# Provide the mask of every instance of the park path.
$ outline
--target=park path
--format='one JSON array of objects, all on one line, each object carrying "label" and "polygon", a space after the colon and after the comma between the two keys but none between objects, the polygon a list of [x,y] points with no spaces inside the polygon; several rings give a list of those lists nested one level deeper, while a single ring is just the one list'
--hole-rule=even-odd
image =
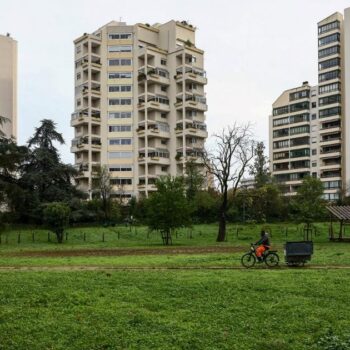
[{"label": "park path", "polygon": [[37,266],[21,266],[0,266],[0,272],[56,272],[66,272],[99,271],[173,271],[191,271],[198,270],[196,271],[225,270],[234,270],[249,271],[253,270],[266,271],[287,270],[291,271],[326,270],[350,270],[350,265],[313,265],[301,267],[289,267],[285,265],[282,265],[275,268],[270,268],[263,266],[249,269],[239,266],[168,266],[114,266],[92,265],[73,265]]}]

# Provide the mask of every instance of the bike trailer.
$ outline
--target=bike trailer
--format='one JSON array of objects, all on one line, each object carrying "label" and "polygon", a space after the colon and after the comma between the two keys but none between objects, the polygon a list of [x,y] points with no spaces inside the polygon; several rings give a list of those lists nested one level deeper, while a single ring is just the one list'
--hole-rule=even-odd
[{"label": "bike trailer", "polygon": [[285,260],[288,265],[304,265],[305,263],[306,262],[311,260],[311,257],[313,253],[313,242],[311,241],[301,241],[297,242],[286,242],[285,247],[284,245]]}]

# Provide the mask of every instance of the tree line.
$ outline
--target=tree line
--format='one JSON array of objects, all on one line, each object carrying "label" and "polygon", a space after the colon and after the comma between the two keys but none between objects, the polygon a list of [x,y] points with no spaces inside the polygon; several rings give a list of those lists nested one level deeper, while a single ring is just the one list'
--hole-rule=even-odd
[{"label": "tree line", "polygon": [[[283,187],[270,176],[264,143],[255,141],[250,124],[242,126],[235,124],[222,130],[222,132],[213,136],[215,143],[214,148],[206,150],[200,162],[190,161],[186,163],[184,176],[175,177],[168,176],[156,180],[157,190],[146,198],[133,198],[127,203],[111,199],[112,188],[107,167],[102,167],[93,182],[93,196],[91,200],[74,186],[74,178],[80,173],[74,167],[62,162],[57,146],[64,144],[64,139],[56,129],[56,124],[51,120],[45,118],[25,145],[17,145],[13,139],[9,139],[0,134],[0,224],[11,223],[47,225],[55,231],[59,242],[63,237],[64,227],[70,224],[89,223],[100,223],[106,225],[124,222],[145,224],[154,230],[159,230],[165,244],[171,243],[171,234],[176,228],[201,223],[218,223],[217,241],[224,241],[226,237],[226,222],[255,222],[259,223],[281,221],[297,220],[308,223],[322,218],[325,203],[322,199],[323,188],[321,182],[314,178],[305,178],[295,197],[283,196]],[[248,175],[254,179],[254,186],[249,188],[242,187],[242,179]],[[5,121],[0,118],[0,123]]]}]

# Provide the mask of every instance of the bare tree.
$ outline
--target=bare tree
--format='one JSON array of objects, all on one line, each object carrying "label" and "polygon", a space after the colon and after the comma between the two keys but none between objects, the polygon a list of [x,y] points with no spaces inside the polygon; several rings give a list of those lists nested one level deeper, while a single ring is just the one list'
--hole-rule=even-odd
[{"label": "bare tree", "polygon": [[219,210],[219,227],[217,239],[218,243],[224,241],[226,237],[226,219],[228,207],[228,193],[232,188],[232,195],[235,196],[239,184],[243,175],[248,168],[251,161],[254,156],[255,142],[252,138],[251,124],[240,126],[235,123],[233,126],[229,126],[223,129],[221,133],[213,135],[216,140],[216,146],[214,150],[210,151],[205,151],[204,156],[204,163],[208,173],[213,176],[221,194],[221,204]]},{"label": "bare tree", "polygon": [[95,180],[95,191],[99,193],[102,203],[102,209],[104,213],[105,219],[106,220],[108,219],[108,215],[110,207],[110,197],[112,189],[109,170],[107,166],[102,166],[102,167],[98,169],[98,174]]}]

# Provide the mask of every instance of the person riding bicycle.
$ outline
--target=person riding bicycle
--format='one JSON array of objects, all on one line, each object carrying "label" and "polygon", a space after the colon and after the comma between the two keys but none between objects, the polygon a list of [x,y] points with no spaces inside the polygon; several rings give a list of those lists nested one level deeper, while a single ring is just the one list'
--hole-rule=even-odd
[{"label": "person riding bicycle", "polygon": [[263,260],[262,256],[266,250],[270,249],[270,241],[267,232],[266,233],[263,229],[261,232],[261,238],[254,244],[258,246],[257,247],[255,251],[257,258],[259,262],[262,262]]}]

